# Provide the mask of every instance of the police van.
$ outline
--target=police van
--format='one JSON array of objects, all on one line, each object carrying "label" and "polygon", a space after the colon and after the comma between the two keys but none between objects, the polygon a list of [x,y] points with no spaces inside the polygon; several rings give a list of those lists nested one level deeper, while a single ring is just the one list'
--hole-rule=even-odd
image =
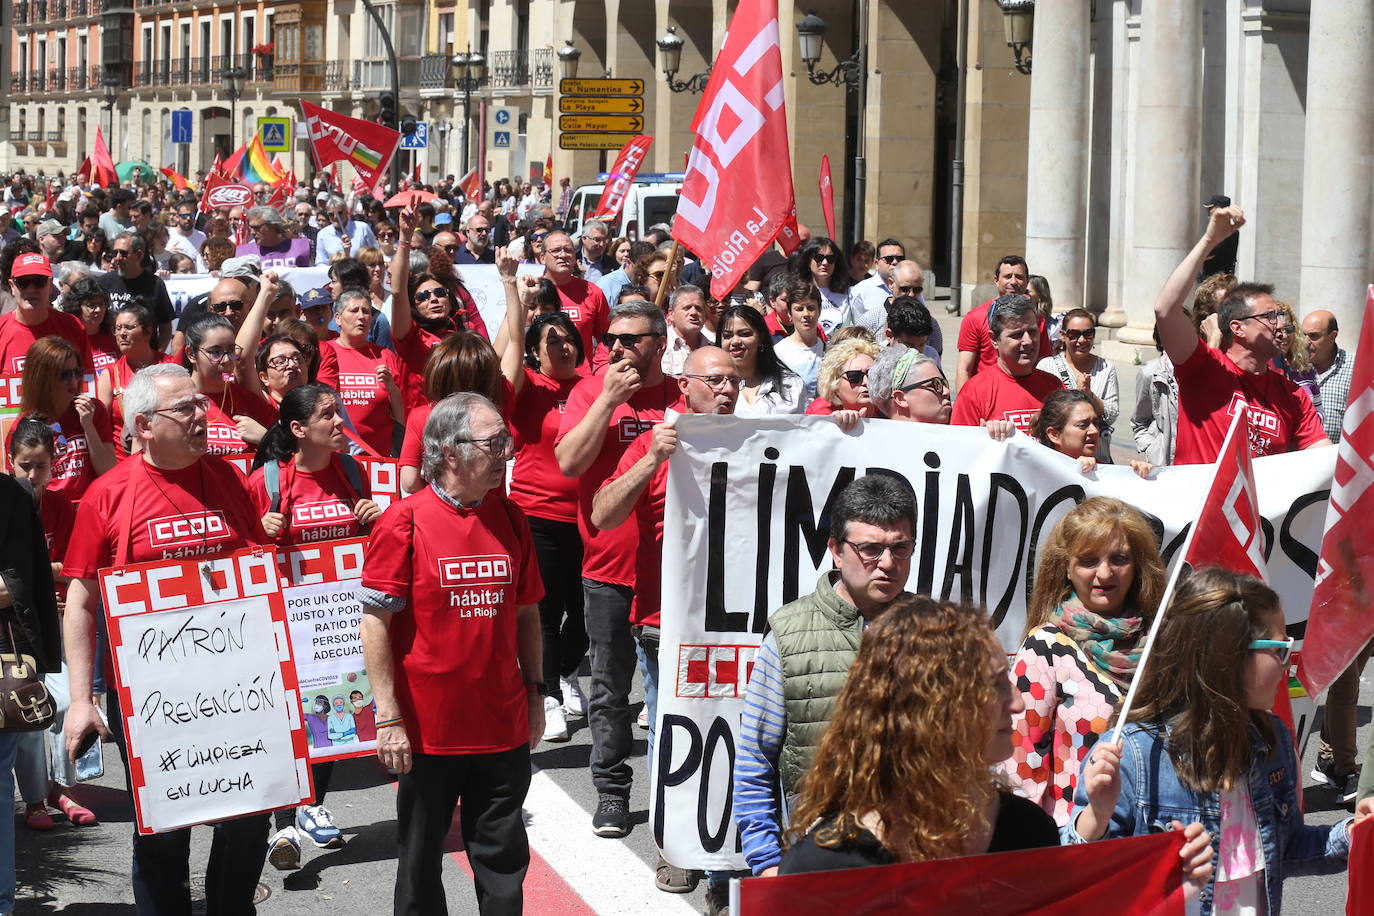
[{"label": "police van", "polygon": [[[651,227],[660,223],[669,224],[675,213],[685,173],[640,173],[635,179],[620,213],[609,225],[611,239],[625,237],[636,241]],[[588,216],[596,211],[608,174],[602,172],[597,179],[597,183],[579,186],[573,193],[563,227],[576,238]]]}]

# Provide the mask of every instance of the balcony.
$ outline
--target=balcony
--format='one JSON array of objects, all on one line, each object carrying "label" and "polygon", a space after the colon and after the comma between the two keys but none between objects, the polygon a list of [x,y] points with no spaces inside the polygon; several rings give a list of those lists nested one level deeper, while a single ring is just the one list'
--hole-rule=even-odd
[{"label": "balcony", "polygon": [[59,22],[65,20],[68,16],[68,5],[67,0],[48,0],[49,6],[49,12],[53,22]]},{"label": "balcony", "polygon": [[153,75],[153,69],[149,64],[145,64],[137,68],[134,73],[134,85],[137,87],[147,87],[152,85]]},{"label": "balcony", "polygon": [[279,93],[322,92],[326,83],[326,62],[317,60],[294,63],[275,63],[272,70],[273,85],[274,90]]},{"label": "balcony", "polygon": [[29,4],[27,0],[14,0],[13,7],[13,24],[20,25],[27,23],[29,10],[28,9]]},{"label": "balcony", "polygon": [[[390,80],[390,69],[385,58],[375,58],[354,61],[352,86],[353,90],[389,90],[391,85]],[[397,62],[399,87],[403,90],[412,89],[420,84],[420,59],[402,59]]]},{"label": "balcony", "polygon": [[64,142],[65,138],[63,131],[48,131],[46,134],[46,140],[50,143],[59,143]]},{"label": "balcony", "polygon": [[351,89],[351,80],[349,74],[348,61],[342,60],[330,60],[325,62],[324,77],[324,91],[329,92],[342,92]]},{"label": "balcony", "polygon": [[533,53],[533,67],[532,88],[537,89],[552,89],[553,83],[554,62],[555,54],[553,48],[538,48]]},{"label": "balcony", "polygon": [[28,90],[28,85],[27,74],[19,71],[12,71],[10,83],[12,92],[18,94],[26,93]]},{"label": "balcony", "polygon": [[78,92],[87,90],[87,79],[88,69],[84,67],[73,67],[68,69],[66,78],[68,91]]},{"label": "balcony", "polygon": [[494,51],[491,57],[491,86],[496,89],[505,89],[525,87],[530,84],[529,52],[525,50]]},{"label": "balcony", "polygon": [[62,68],[52,68],[48,74],[47,81],[48,91],[57,92],[61,92],[66,91],[66,71]]},{"label": "balcony", "polygon": [[420,60],[420,86],[421,90],[443,89],[447,87],[450,56],[445,54],[426,54]]},{"label": "balcony", "polygon": [[28,87],[28,91],[36,93],[45,91],[45,83],[44,74],[41,70],[30,73]]},{"label": "balcony", "polygon": [[31,142],[42,142],[44,135],[42,131],[33,130],[27,132],[25,135],[27,140]]},{"label": "balcony", "polygon": [[49,22],[48,9],[48,0],[33,0],[30,4],[30,22],[36,24],[42,24]]}]

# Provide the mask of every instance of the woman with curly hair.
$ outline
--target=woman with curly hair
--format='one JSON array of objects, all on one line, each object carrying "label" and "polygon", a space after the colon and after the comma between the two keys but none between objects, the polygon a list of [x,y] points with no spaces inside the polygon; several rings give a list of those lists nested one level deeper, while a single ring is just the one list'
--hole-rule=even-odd
[{"label": "woman with curly hair", "polygon": [[1115,708],[1133,678],[1144,636],[1157,609],[1166,576],[1153,531],[1141,512],[1116,499],[1094,496],[1071,511],[1056,525],[1041,551],[1022,644],[1013,663],[1012,678],[1023,700],[1023,711],[1013,716],[1014,744],[1012,755],[1000,768],[1014,790],[1052,815],[1061,827],[1068,821],[1083,761],[1112,720]]},{"label": "woman with curly hair", "polygon": [[880,416],[875,403],[871,400],[868,373],[882,350],[874,343],[857,338],[844,340],[831,346],[821,361],[817,381],[818,397],[807,407],[806,414],[833,415],[842,428],[851,430],[860,418]]},{"label": "woman with curly hair", "polygon": [[1298,322],[1293,307],[1288,303],[1279,301],[1275,303],[1279,316],[1274,332],[1274,340],[1279,352],[1273,359],[1274,367],[1283,373],[1291,381],[1307,393],[1319,415],[1324,414],[1320,388],[1317,381],[1317,373],[1308,355],[1306,338],[1298,332]]}]

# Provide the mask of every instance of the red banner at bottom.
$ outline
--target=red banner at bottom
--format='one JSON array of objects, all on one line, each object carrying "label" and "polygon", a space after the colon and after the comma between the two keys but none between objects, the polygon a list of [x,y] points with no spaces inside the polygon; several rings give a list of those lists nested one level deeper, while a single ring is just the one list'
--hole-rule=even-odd
[{"label": "red banner at bottom", "polygon": [[1181,831],[1093,843],[927,862],[742,880],[740,884],[740,916],[785,913],[789,916],[832,916],[836,913],[854,916],[900,912],[953,913],[968,916],[1096,916],[1108,910],[1116,916],[1182,916],[1185,910],[1180,853],[1184,840]]}]

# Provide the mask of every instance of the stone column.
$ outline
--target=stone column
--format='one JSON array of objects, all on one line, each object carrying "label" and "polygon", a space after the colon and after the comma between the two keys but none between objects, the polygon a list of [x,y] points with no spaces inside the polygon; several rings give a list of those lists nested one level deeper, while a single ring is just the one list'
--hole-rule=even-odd
[{"label": "stone column", "polygon": [[1090,52],[1089,9],[1081,0],[1040,0],[1035,7],[1028,137],[1027,219],[1025,256],[1033,272],[1047,277],[1057,308],[1072,308],[1084,305],[1084,289],[1088,123],[1087,110]]},{"label": "stone column", "polygon": [[1374,59],[1368,52],[1374,37],[1374,5],[1343,0],[1312,0],[1307,80],[1303,197],[1300,310],[1305,312],[1321,308],[1334,312],[1340,324],[1342,345],[1352,350],[1357,341],[1364,309],[1366,285],[1371,281],[1371,186],[1374,182],[1374,125],[1369,116],[1369,99],[1374,93]]},{"label": "stone column", "polygon": [[1127,254],[1123,300],[1128,323],[1117,335],[1124,343],[1152,345],[1153,304],[1165,281],[1200,235],[1199,187],[1201,56],[1202,32],[1201,9],[1196,0],[1151,0],[1142,10],[1142,37],[1137,72],[1131,76],[1138,81],[1134,156],[1136,160],[1134,194],[1131,206],[1133,232]]}]

